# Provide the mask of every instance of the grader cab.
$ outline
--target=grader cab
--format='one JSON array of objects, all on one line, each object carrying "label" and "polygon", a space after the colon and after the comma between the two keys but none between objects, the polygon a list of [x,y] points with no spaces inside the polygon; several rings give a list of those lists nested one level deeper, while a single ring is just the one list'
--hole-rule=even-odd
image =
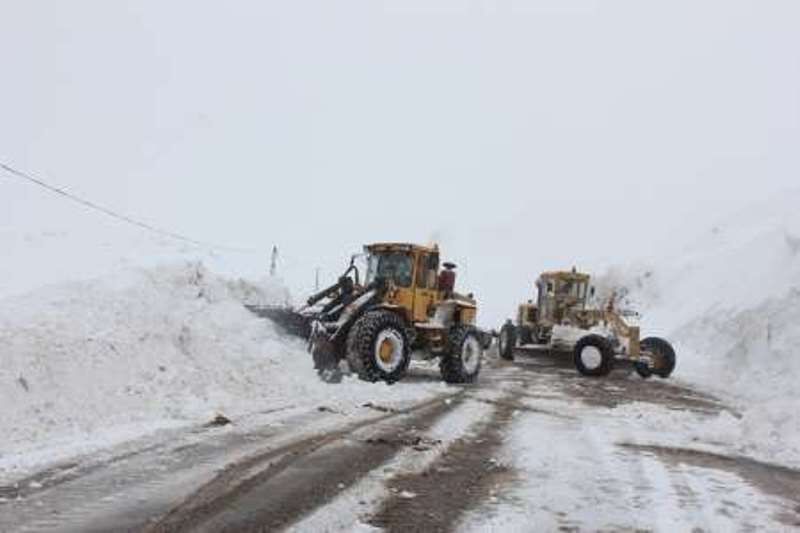
[{"label": "grader cab", "polygon": [[582,375],[599,376],[608,374],[617,363],[630,363],[641,377],[647,378],[654,374],[664,378],[668,377],[674,369],[676,360],[674,349],[666,340],[654,336],[640,340],[640,327],[628,323],[625,316],[614,308],[613,298],[604,305],[598,306],[594,300],[595,292],[588,274],[574,270],[542,273],[536,282],[537,298],[519,306],[516,323],[509,320],[501,327],[499,346],[501,357],[510,360],[514,359],[515,348],[527,348],[531,351],[542,351],[572,354],[575,366]]},{"label": "grader cab", "polygon": [[366,273],[362,284],[359,270],[354,259],[338,282],[310,298],[308,304],[315,308],[311,321],[309,344],[316,368],[324,380],[335,381],[340,377],[340,365],[343,361],[364,380],[395,382],[404,377],[413,353],[427,359],[438,357],[441,375],[445,381],[455,383],[472,382],[477,378],[485,345],[485,335],[475,327],[477,304],[472,295],[464,296],[454,292],[454,265],[450,263],[440,265],[439,247],[396,243],[378,243],[365,246]]}]

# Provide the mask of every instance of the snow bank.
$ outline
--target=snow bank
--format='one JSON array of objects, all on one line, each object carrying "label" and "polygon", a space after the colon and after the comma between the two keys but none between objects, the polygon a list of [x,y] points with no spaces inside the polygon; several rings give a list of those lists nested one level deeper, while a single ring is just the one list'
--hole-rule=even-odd
[{"label": "snow bank", "polygon": [[606,287],[621,286],[626,288],[626,301],[643,312],[643,333],[667,336],[676,346],[679,357],[675,377],[716,393],[736,403],[744,417],[738,421],[727,418],[705,428],[708,437],[738,443],[739,450],[770,460],[800,465],[800,402],[797,383],[800,376],[800,208],[800,193],[793,193],[755,206],[717,225],[691,245],[676,250],[649,265],[639,265],[611,271],[598,282]]},{"label": "snow bank", "polygon": [[66,431],[89,433],[108,426],[155,419],[191,419],[208,416],[211,411],[235,408],[242,394],[276,397],[281,390],[274,382],[288,379],[268,375],[280,358],[297,357],[301,347],[279,338],[272,328],[252,318],[241,304],[241,298],[265,300],[277,289],[266,290],[240,282],[226,282],[209,274],[200,264],[192,263],[183,266],[132,271],[123,276],[67,283],[0,300],[0,398],[4,436],[0,444],[0,453],[21,444],[39,441]]},{"label": "snow bank", "polygon": [[101,279],[67,282],[0,300],[0,420],[3,430],[0,440],[0,470],[7,468],[16,456],[36,448],[53,448],[57,442],[84,443],[115,433],[123,438],[165,426],[206,422],[220,411],[231,417],[276,407],[312,405],[321,401],[329,406],[356,405],[373,399],[400,401],[426,394],[423,389],[439,390],[440,384],[414,384],[387,392],[387,385],[352,382],[339,386],[323,384],[318,380],[302,341],[279,334],[273,323],[256,317],[244,308],[243,302],[265,303],[284,300],[284,290],[279,286],[226,280],[210,273],[200,263],[192,262],[174,266],[132,270]]}]

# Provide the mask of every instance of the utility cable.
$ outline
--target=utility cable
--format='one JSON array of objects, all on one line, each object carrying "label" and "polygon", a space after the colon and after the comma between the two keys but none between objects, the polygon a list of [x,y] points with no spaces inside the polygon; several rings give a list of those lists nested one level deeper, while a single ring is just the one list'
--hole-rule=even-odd
[{"label": "utility cable", "polygon": [[116,212],[91,201],[71,193],[64,189],[50,184],[0,161],[0,168],[9,174],[36,185],[71,201],[126,223],[162,236],[188,243],[203,248],[240,253],[253,253],[260,254],[265,252],[255,249],[213,244],[188,237],[172,231],[160,228],[150,224]]}]

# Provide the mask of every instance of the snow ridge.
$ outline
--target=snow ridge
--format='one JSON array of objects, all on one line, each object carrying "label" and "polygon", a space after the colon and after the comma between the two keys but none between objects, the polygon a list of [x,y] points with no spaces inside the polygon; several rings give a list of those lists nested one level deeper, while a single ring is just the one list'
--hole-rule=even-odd
[{"label": "snow ridge", "polygon": [[691,245],[679,248],[650,264],[635,265],[610,271],[599,282],[607,286],[624,286],[627,290],[627,302],[643,313],[644,335],[657,334],[667,337],[676,345],[678,356],[677,378],[722,396],[738,405],[743,415],[741,420],[725,419],[707,429],[721,440],[737,443],[739,451],[768,460],[800,465],[800,414],[797,393],[797,379],[800,374],[800,229],[800,193],[791,193],[744,211],[718,225]]}]

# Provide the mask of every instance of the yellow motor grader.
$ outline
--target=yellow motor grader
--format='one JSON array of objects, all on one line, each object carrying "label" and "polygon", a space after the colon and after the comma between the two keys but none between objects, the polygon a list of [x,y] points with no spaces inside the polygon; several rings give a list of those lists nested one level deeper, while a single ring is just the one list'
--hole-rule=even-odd
[{"label": "yellow motor grader", "polygon": [[442,378],[448,383],[466,383],[475,381],[479,373],[484,350],[491,338],[475,326],[477,307],[474,297],[454,292],[455,264],[445,263],[440,271],[439,247],[399,243],[378,243],[365,246],[366,273],[362,282],[355,255],[349,267],[335,284],[310,297],[304,314],[309,322],[308,340],[315,367],[325,381],[336,381],[341,377],[340,364],[345,360],[350,369],[365,380],[395,382],[404,377],[412,355],[427,359],[438,358]]},{"label": "yellow motor grader", "polygon": [[668,341],[653,336],[640,340],[639,326],[630,325],[619,311],[615,309],[613,296],[605,306],[593,306],[594,288],[590,284],[590,275],[573,271],[546,272],[540,275],[536,283],[538,299],[519,306],[515,324],[510,319],[501,327],[499,335],[499,351],[502,359],[513,360],[516,347],[559,353],[571,353],[578,372],[587,376],[605,376],[619,363],[632,364],[637,373],[645,379],[654,375],[664,378],[669,377],[676,365],[675,351]]}]

